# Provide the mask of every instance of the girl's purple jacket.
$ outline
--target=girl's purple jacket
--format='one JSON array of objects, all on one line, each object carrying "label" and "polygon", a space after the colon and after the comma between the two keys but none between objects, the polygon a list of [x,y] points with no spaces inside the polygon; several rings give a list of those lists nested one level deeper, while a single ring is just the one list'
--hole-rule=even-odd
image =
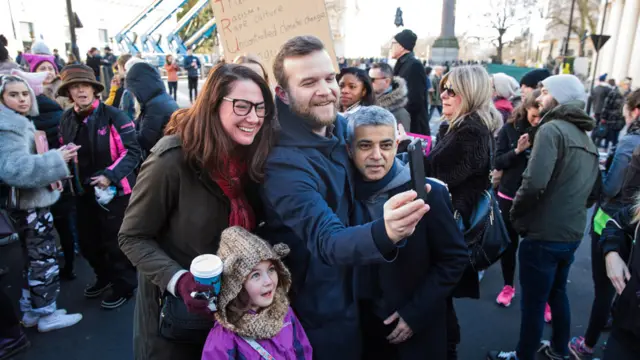
[{"label": "girl's purple jacket", "polygon": [[[271,339],[257,341],[274,359],[281,360],[312,360],[312,348],[302,326],[289,306],[289,310],[284,319],[283,327],[279,333]],[[223,327],[217,321],[214,327],[209,334],[203,350],[202,360],[263,360],[263,357],[254,349],[240,336]]]}]

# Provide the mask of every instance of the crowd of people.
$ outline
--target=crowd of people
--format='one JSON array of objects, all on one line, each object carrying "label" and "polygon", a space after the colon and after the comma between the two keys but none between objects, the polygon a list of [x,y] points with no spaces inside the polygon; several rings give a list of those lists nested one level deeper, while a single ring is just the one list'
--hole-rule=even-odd
[{"label": "crowd of people", "polygon": [[[23,327],[37,326],[41,333],[72,326],[83,319],[56,306],[62,280],[74,280],[75,243],[95,273],[95,281],[83,291],[86,298],[102,298],[101,308],[117,309],[135,296],[134,359],[429,359],[456,360],[462,340],[453,298],[479,298],[483,267],[472,259],[492,225],[504,223],[504,247],[488,263],[500,262],[505,284],[495,302],[508,308],[518,292],[521,299],[521,325],[517,347],[489,351],[487,359],[533,360],[538,352],[550,359],[589,359],[613,309],[612,331],[605,351],[605,360],[637,359],[640,355],[640,259],[634,250],[640,213],[635,196],[640,187],[640,90],[610,91],[598,101],[596,120],[584,111],[587,98],[584,86],[574,75],[552,75],[545,69],[536,69],[517,81],[505,74],[489,75],[482,65],[428,68],[412,53],[418,36],[405,29],[390,42],[394,67],[383,61],[337,70],[323,42],[312,36],[296,36],[282,45],[273,63],[274,91],[261,60],[249,54],[213,68],[197,96],[198,58],[189,53],[182,66],[188,73],[192,107],[179,109],[175,101],[179,67],[171,56],[166,58],[169,94],[157,68],[132,55],[100,57],[92,48],[86,65],[68,64],[59,70],[56,58],[37,43],[38,53],[21,55],[29,71],[10,60],[5,47],[0,47],[0,172],[3,218],[13,226],[25,251],[24,285],[20,302],[20,320],[8,295],[0,291],[0,359],[6,359],[29,346]],[[571,312],[565,284],[586,225],[588,209],[596,204],[591,235],[595,298],[586,336],[571,338]],[[198,294],[215,290],[188,271],[192,260],[201,254],[217,254],[225,264],[215,308]],[[609,160],[601,165],[598,148],[587,132],[619,120],[621,115],[628,132],[617,142],[612,139]],[[418,161],[425,169],[425,189],[414,189],[414,167],[405,151],[427,136],[429,146]],[[95,69],[106,61],[114,71],[109,94]],[[430,117],[436,110],[443,120],[435,142],[430,138]],[[478,220],[485,199],[500,208]],[[552,340],[542,340],[544,321],[552,322]],[[57,256],[57,236],[65,256],[59,268]],[[519,292],[514,277],[519,266]]]}]

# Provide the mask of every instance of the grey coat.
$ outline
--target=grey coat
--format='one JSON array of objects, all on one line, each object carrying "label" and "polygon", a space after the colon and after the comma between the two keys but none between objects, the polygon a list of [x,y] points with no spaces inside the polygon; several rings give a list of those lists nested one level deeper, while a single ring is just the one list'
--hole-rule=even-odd
[{"label": "grey coat", "polygon": [[406,131],[410,131],[411,118],[408,111],[405,108],[408,101],[407,97],[408,93],[406,82],[403,78],[397,76],[392,79],[392,91],[388,93],[377,96],[377,104],[389,111],[393,114],[397,122],[402,124]]},{"label": "grey coat", "polygon": [[32,122],[25,117],[0,104],[0,181],[8,185],[19,188],[20,198],[19,206],[21,210],[44,208],[53,205],[60,196],[59,192],[50,190],[49,184],[69,176],[69,171],[61,152],[57,150],[51,150],[44,154],[37,154],[34,137],[36,130]]}]

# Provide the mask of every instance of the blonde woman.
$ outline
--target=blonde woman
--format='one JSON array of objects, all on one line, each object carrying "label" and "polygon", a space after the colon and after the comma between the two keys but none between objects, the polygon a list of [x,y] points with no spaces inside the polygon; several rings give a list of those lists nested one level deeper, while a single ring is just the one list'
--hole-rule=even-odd
[{"label": "blonde woman", "polygon": [[[439,85],[443,107],[442,115],[450,124],[448,129],[438,142],[425,161],[425,168],[429,176],[447,183],[452,197],[453,206],[460,214],[467,224],[473,208],[481,195],[490,185],[489,173],[491,169],[490,158],[490,146],[495,150],[492,133],[503,123],[501,116],[492,103],[492,86],[490,77],[482,66],[462,66],[455,68],[444,76]],[[459,297],[479,298],[479,287],[478,274],[468,266],[453,295]],[[460,340],[459,326],[451,298],[448,298],[448,325],[449,359],[457,359],[456,348]]]}]

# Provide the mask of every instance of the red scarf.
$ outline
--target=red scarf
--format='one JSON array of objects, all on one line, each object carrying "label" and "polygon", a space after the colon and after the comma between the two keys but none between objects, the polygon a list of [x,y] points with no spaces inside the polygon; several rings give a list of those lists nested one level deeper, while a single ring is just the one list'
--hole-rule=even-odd
[{"label": "red scarf", "polygon": [[253,231],[256,226],[255,214],[244,193],[242,183],[243,178],[247,171],[247,166],[245,162],[241,162],[236,158],[228,158],[224,160],[224,166],[227,170],[227,174],[214,174],[213,178],[225,195],[229,198],[231,210],[229,217],[229,226],[240,226],[249,231]]}]

